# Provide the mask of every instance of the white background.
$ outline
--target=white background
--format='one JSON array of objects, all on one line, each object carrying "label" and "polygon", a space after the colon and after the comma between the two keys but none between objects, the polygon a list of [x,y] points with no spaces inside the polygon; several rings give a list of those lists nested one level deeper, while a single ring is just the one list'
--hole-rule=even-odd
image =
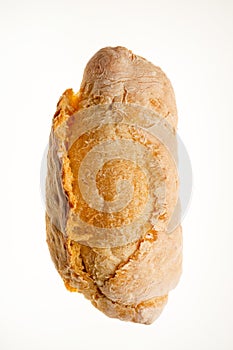
[{"label": "white background", "polygon": [[[0,350],[21,350],[125,349],[154,349],[165,350],[214,349],[229,350],[233,348],[233,257],[233,213],[232,168],[233,130],[233,4],[232,0],[194,1],[169,0],[117,1],[58,1],[6,1],[0,0],[0,29],[1,139],[1,184],[0,307]],[[59,97],[66,88],[78,90],[85,64],[96,51],[105,46],[122,45],[162,67],[170,79],[175,90],[179,114],[179,133],[186,145],[192,162],[194,181],[192,203],[183,223],[184,241],[184,261],[182,278],[177,288],[170,293],[168,303],[161,316],[154,324],[149,326],[127,323],[108,318],[96,309],[81,295],[70,293],[66,290],[51,261],[45,240],[44,207],[40,197],[39,179],[41,158],[48,139],[53,114]]]}]

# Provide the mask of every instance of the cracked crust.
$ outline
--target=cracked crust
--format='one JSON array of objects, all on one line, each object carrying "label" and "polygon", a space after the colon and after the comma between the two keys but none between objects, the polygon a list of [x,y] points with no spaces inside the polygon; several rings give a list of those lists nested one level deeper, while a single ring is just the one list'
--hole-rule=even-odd
[{"label": "cracked crust", "polygon": [[152,323],[161,313],[167,302],[167,295],[160,297],[152,298],[149,300],[133,305],[122,304],[114,301],[104,295],[86,270],[81,253],[82,246],[77,243],[66,238],[64,236],[51,222],[48,216],[46,214],[46,223],[47,241],[52,259],[57,269],[63,280],[66,287],[69,291],[83,293],[86,298],[91,301],[93,305],[108,316],[114,318],[118,318],[121,320],[147,324]]},{"label": "cracked crust", "polygon": [[[57,130],[68,121],[75,112],[94,106],[120,102],[127,105],[136,104],[158,113],[161,117],[166,119],[175,131],[177,124],[177,114],[173,90],[170,82],[160,68],[122,47],[115,48],[105,48],[97,52],[88,63],[84,73],[80,91],[76,94],[70,89],[65,91],[57,105],[57,111],[54,116],[48,156],[48,171],[46,187],[46,200],[47,208],[46,221],[47,241],[53,261],[68,290],[83,293],[92,303],[96,307],[110,317],[114,317],[123,320],[147,324],[152,323],[160,314],[167,301],[168,292],[177,285],[181,273],[182,257],[182,240],[181,227],[176,228],[169,236],[165,231],[154,230],[149,224],[144,234],[139,238],[121,246],[114,246],[106,248],[92,247],[79,243],[66,233],[72,225],[69,221],[69,215],[72,210],[76,211],[79,204],[74,187],[76,176],[72,163],[77,164],[76,155],[81,152],[81,146],[60,157]],[[168,178],[167,184],[170,194],[165,212],[161,216],[161,221],[165,222],[166,216],[174,206],[178,191],[176,173],[167,159],[164,166]],[[104,192],[106,184],[103,180],[103,173],[100,173],[98,183],[101,194],[114,198],[114,188],[110,191],[111,183],[107,183],[108,191]],[[161,149],[159,154],[162,159],[163,154]],[[111,130],[107,130],[107,135],[111,134]],[[106,168],[106,174],[110,170]],[[61,137],[66,138],[65,134]],[[144,195],[139,193],[140,197]]]}]

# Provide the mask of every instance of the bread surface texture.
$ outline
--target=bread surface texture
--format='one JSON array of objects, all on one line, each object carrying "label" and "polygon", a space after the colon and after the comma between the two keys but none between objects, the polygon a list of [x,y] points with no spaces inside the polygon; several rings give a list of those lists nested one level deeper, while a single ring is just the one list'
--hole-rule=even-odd
[{"label": "bread surface texture", "polygon": [[174,94],[170,81],[160,68],[123,47],[107,47],[98,51],[87,64],[79,91],[75,94],[72,89],[66,90],[59,100],[52,124],[47,162],[46,195],[46,223],[47,241],[51,257],[68,291],[82,293],[97,308],[108,316],[122,320],[145,324],[151,324],[161,313],[167,302],[169,291],[177,286],[182,270],[182,231],[177,217],[179,181],[176,163],[176,142],[177,112]]}]

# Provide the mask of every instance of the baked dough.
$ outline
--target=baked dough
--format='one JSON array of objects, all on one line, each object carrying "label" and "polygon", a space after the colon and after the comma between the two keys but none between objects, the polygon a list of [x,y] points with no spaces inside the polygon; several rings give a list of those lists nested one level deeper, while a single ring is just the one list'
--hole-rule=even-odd
[{"label": "baked dough", "polygon": [[178,219],[178,176],[176,162],[176,142],[177,112],[173,90],[169,80],[160,68],[122,47],[107,47],[97,52],[87,64],[79,92],[75,94],[71,89],[65,91],[58,103],[51,130],[48,157],[48,169],[46,183],[46,221],[47,241],[52,259],[68,290],[82,293],[100,310],[110,317],[146,324],[152,323],[160,314],[166,304],[169,291],[177,285],[180,277],[182,265],[182,234]]}]

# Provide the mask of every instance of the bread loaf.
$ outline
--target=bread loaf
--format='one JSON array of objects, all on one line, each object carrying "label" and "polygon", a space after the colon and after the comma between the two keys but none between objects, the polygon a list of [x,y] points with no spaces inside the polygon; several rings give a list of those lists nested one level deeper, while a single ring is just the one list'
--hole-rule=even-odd
[{"label": "bread loaf", "polygon": [[65,91],[58,103],[51,130],[47,163],[46,198],[46,221],[47,241],[52,259],[68,290],[82,293],[100,310],[110,317],[146,324],[152,323],[160,314],[166,304],[169,291],[176,286],[180,277],[182,262],[182,235],[179,223],[178,190],[178,176],[176,162],[176,140],[177,112],[173,90],[169,80],[161,69],[123,47],[107,47],[97,52],[87,64],[79,92],[75,93],[70,89]]}]

